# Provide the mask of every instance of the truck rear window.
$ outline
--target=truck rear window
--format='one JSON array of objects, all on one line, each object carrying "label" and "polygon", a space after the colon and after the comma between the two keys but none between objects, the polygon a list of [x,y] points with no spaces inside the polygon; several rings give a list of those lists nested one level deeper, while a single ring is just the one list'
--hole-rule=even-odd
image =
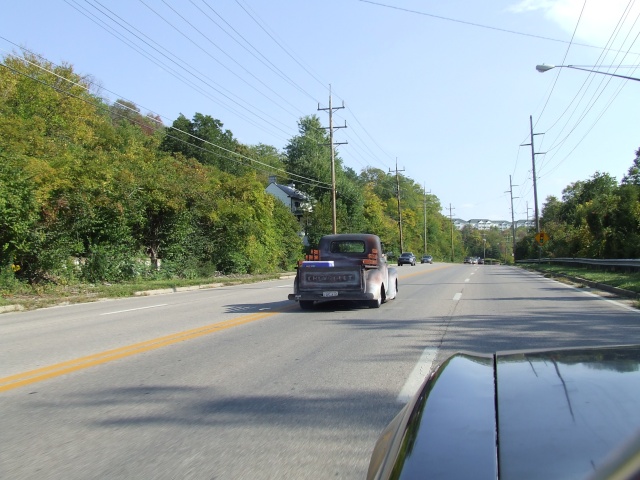
[{"label": "truck rear window", "polygon": [[361,254],[365,253],[365,242],[356,240],[345,240],[343,241],[335,241],[331,242],[330,247],[330,253],[350,253]]}]

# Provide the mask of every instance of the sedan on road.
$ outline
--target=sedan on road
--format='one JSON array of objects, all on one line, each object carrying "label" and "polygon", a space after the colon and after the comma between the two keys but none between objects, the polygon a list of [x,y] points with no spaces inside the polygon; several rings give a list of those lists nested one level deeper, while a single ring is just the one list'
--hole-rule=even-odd
[{"label": "sedan on road", "polygon": [[427,263],[432,264],[433,262],[433,257],[430,255],[423,255],[421,259],[421,262],[422,264]]},{"label": "sedan on road", "polygon": [[398,266],[401,266],[405,264],[410,264],[408,265],[415,266],[416,264],[416,258],[414,254],[410,252],[404,252],[399,256],[398,261]]}]

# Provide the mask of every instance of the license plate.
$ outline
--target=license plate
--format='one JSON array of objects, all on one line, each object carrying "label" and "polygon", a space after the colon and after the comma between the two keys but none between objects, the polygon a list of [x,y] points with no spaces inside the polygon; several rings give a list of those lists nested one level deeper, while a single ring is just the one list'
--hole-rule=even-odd
[{"label": "license plate", "polygon": [[338,292],[336,291],[324,291],[323,293],[323,297],[333,297],[338,296]]}]

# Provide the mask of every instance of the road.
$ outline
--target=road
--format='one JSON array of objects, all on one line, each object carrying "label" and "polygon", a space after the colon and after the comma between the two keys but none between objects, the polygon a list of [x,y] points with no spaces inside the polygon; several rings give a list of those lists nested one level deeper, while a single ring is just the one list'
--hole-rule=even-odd
[{"label": "road", "polygon": [[507,266],[429,264],[400,267],[400,296],[375,310],[348,304],[328,304],[304,313],[287,298],[293,279],[60,307],[0,315],[0,479],[101,479],[106,478],[189,479],[364,478],[375,439],[435,365],[457,350],[488,352],[503,350],[639,343],[640,313],[628,307],[519,269]]}]

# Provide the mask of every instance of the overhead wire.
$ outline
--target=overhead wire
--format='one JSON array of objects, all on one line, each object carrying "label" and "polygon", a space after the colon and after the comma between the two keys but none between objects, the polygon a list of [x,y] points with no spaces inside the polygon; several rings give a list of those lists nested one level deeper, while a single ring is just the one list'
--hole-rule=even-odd
[{"label": "overhead wire", "polygon": [[276,35],[271,33],[268,28],[265,27],[264,23],[248,6],[243,4],[240,0],[234,0],[246,14],[272,39],[275,44],[279,46],[284,53],[285,53],[301,68],[321,85],[326,89],[327,87],[327,83],[322,82],[310,69],[299,60],[287,48],[286,49],[276,37]]},{"label": "overhead wire", "polygon": [[[393,9],[413,14],[434,18],[445,21],[457,23],[464,25],[487,29],[505,33],[517,35],[550,41],[561,43],[569,43],[568,41],[544,36],[511,30],[482,24],[429,13],[392,5],[376,2],[369,0],[358,0],[358,1],[386,8]],[[600,49],[602,48],[592,45],[574,42],[573,45],[591,48]]]},{"label": "overhead wire", "polygon": [[[170,22],[151,7],[143,0],[137,0],[182,36],[213,60],[229,72],[248,86],[272,101],[277,106],[286,111],[279,103],[272,100],[262,92],[243,78],[242,76],[235,72],[211,54],[191,38]],[[284,102],[293,108],[297,108],[285,98],[276,92],[264,82],[234,59],[194,25],[164,0],[161,1],[185,22],[206,39],[209,43],[215,47],[237,65],[264,87],[273,93]]]},{"label": "overhead wire", "polygon": [[201,1],[216,15],[239,37],[248,45],[250,46],[253,52],[246,47],[229,33],[213,19],[192,0],[188,0],[197,8],[213,23],[255,58],[277,75],[299,91],[304,94],[309,98],[315,101],[315,98],[308,92],[299,85],[265,56],[249,41],[228,22],[214,9],[204,0]]},{"label": "overhead wire", "polygon": [[[182,65],[179,58],[165,49],[150,38],[95,0],[99,5],[137,31],[139,35],[129,29],[103,12],[97,7],[87,1],[88,4],[109,19],[163,57],[182,70],[250,114],[259,118],[263,123],[259,124],[218,98],[214,98],[200,87],[174,69],[155,57],[151,57],[146,52],[130,42],[110,26],[89,12],[79,10],[80,7],[75,0],[63,0],[69,5],[137,52],[145,57],[173,76],[210,100],[222,106],[244,120],[269,134],[275,134],[264,126],[268,125],[286,134],[286,131],[261,117],[251,110],[252,106],[248,107],[239,103],[243,100],[231,98],[232,93],[189,65]],[[142,39],[140,35],[145,36],[149,41]],[[70,1],[77,3],[73,6]],[[262,113],[259,109],[255,109]]]}]

